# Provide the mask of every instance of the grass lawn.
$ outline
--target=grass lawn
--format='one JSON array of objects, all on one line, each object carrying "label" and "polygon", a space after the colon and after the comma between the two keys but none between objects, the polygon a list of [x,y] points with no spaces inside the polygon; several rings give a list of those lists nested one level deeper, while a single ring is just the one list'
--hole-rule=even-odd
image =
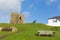
[{"label": "grass lawn", "polygon": [[[40,36],[37,36],[35,35],[37,31],[37,30],[51,30],[52,27],[51,26],[48,26],[44,24],[39,24],[37,23],[38,24],[26,23],[26,24],[14,24],[14,25],[13,24],[0,24],[0,26],[5,26],[5,27],[10,25],[10,26],[15,26],[20,31],[12,34],[13,34],[7,37],[3,38],[3,40],[60,40],[60,28],[57,28],[58,30],[52,30],[56,32],[56,37],[40,37]],[[8,32],[0,32],[0,35],[3,35]],[[9,33],[9,32],[8,33]]]}]

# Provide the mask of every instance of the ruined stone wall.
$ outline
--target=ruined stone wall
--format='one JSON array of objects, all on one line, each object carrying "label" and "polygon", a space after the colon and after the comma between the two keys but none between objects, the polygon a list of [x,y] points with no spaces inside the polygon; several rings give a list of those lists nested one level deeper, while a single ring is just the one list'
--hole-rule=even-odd
[{"label": "ruined stone wall", "polygon": [[18,24],[16,23],[23,24],[24,22],[24,15],[23,14],[19,14],[16,12],[12,13],[11,12],[11,16],[10,23],[13,24]]},{"label": "ruined stone wall", "polygon": [[24,22],[24,16],[25,15],[21,14],[18,16],[18,23],[23,24]]},{"label": "ruined stone wall", "polygon": [[18,20],[18,13],[16,12],[12,13],[11,12],[11,16],[10,23],[11,23],[15,24],[19,22],[17,22]]}]

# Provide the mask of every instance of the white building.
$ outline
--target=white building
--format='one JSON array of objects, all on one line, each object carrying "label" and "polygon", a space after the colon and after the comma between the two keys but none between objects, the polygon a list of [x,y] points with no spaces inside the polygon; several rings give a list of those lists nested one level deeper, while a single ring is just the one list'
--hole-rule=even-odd
[{"label": "white building", "polygon": [[48,19],[48,24],[46,25],[53,26],[60,26],[60,16],[56,16]]}]

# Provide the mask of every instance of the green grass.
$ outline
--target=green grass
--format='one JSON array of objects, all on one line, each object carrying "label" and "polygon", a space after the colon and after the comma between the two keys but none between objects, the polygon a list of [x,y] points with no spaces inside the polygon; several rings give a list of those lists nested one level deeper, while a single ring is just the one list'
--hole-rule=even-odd
[{"label": "green grass", "polygon": [[[52,30],[56,32],[56,37],[43,37],[37,36],[35,35],[38,29],[39,30],[51,30],[52,27],[50,26],[48,26],[44,24],[40,24],[36,23],[38,24],[26,23],[28,24],[0,24],[0,26],[6,26],[4,27],[11,25],[9,26],[14,26],[20,31],[16,33],[14,33],[11,35],[7,37],[3,38],[3,40],[60,40],[60,28],[56,28],[59,30]],[[7,32],[0,32],[1,35]]]}]

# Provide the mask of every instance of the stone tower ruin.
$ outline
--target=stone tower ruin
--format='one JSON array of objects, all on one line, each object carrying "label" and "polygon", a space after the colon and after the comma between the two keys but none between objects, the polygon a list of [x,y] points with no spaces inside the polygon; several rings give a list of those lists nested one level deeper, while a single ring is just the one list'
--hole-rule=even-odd
[{"label": "stone tower ruin", "polygon": [[18,14],[18,12],[13,12],[15,13],[11,13],[11,17],[10,22],[12,24],[23,24],[24,22],[24,15],[22,14]]}]

